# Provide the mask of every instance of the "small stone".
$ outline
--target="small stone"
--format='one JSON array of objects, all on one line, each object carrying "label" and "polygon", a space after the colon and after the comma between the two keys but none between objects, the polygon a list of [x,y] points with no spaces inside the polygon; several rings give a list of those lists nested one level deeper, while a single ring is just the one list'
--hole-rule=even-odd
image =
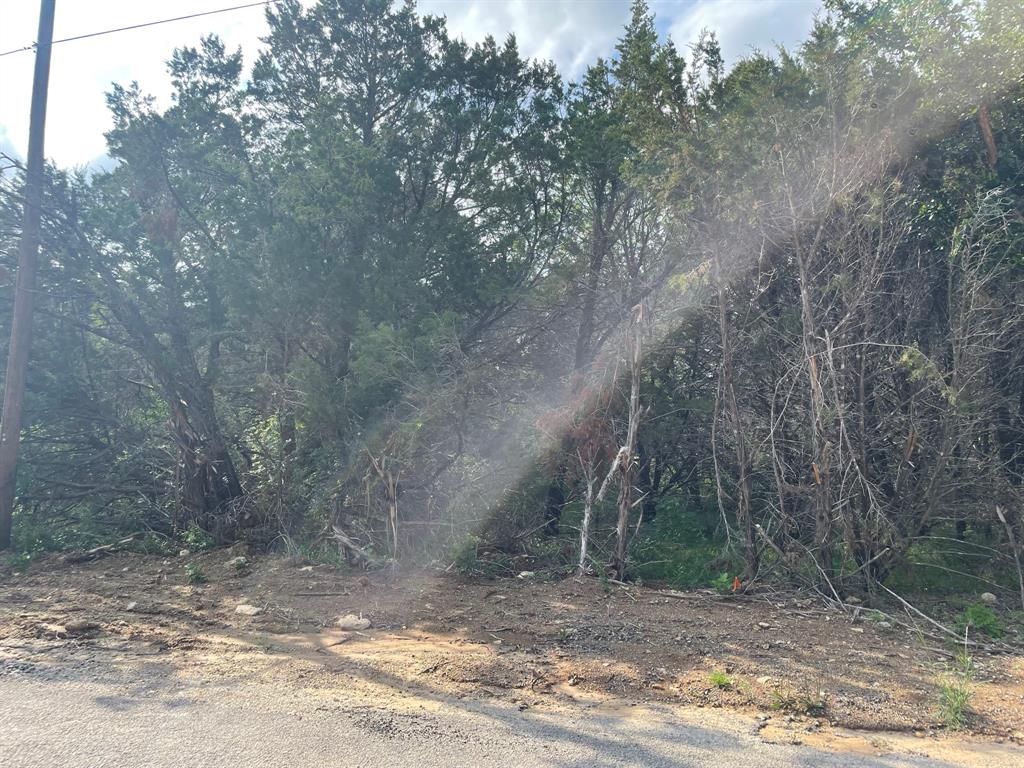
[{"label": "small stone", "polygon": [[126,610],[130,612],[135,610],[136,609],[138,605],[137,601],[129,601],[126,607]]},{"label": "small stone", "polygon": [[97,630],[101,627],[98,623],[87,620],[74,620],[76,621],[67,622],[64,626],[65,631],[69,634],[86,634]]},{"label": "small stone", "polygon": [[855,627],[851,628],[852,632],[861,634],[864,633],[864,629],[859,627]]},{"label": "small stone", "polygon": [[248,616],[255,616],[259,615],[263,612],[263,608],[249,604],[243,604],[236,605],[235,612],[237,614]]},{"label": "small stone", "polygon": [[772,625],[766,622],[758,622],[758,627],[763,630],[771,629]]},{"label": "small stone", "polygon": [[348,614],[341,617],[336,620],[336,626],[341,629],[347,631],[356,631],[369,629],[372,625],[370,620],[353,614]]},{"label": "small stone", "polygon": [[892,627],[891,623],[887,621],[880,621],[877,625],[878,627],[887,629]]},{"label": "small stone", "polygon": [[983,603],[990,604],[995,604],[998,600],[995,594],[989,592],[985,592],[980,595],[980,599]]},{"label": "small stone", "polygon": [[248,566],[249,562],[245,556],[237,556],[227,561],[226,566],[235,570],[243,570]]},{"label": "small stone", "polygon": [[189,549],[183,549],[179,551],[179,557],[187,557],[191,554]]},{"label": "small stone", "polygon": [[863,600],[855,596],[851,596],[846,599],[846,603],[849,605],[853,605],[855,606],[863,604]]},{"label": "small stone", "polygon": [[312,565],[308,565],[300,568],[299,569],[300,572],[311,572],[313,571],[313,567]]},{"label": "small stone", "polygon": [[533,571],[524,570],[520,572],[517,576],[517,578],[522,579],[527,579],[531,578],[535,576],[535,572]]}]

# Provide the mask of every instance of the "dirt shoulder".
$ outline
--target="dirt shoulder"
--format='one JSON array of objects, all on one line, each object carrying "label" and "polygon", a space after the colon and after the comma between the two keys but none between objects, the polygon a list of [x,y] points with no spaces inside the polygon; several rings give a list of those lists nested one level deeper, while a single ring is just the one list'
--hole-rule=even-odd
[{"label": "dirt shoulder", "polygon": [[[32,563],[27,569],[0,568],[0,671],[26,664],[60,665],[61,656],[85,648],[146,654],[225,677],[252,675],[330,697],[340,690],[406,690],[446,697],[499,698],[524,708],[671,705],[722,709],[754,718],[764,740],[852,740],[848,729],[878,733],[856,736],[864,750],[884,750],[880,744],[954,739],[942,729],[938,713],[939,687],[946,673],[948,650],[892,624],[830,611],[814,601],[794,595],[769,594],[734,597],[603,585],[596,580],[471,582],[438,572],[347,574],[325,566],[298,565],[284,559],[248,557],[249,564],[238,568],[239,551],[223,550],[184,558],[117,554],[92,563],[68,564],[55,555]],[[1024,743],[1024,655],[977,652],[975,656],[970,730],[955,738]],[[208,581],[200,586],[188,583],[185,565],[194,566]],[[339,616],[355,617],[348,631],[338,627]]]}]

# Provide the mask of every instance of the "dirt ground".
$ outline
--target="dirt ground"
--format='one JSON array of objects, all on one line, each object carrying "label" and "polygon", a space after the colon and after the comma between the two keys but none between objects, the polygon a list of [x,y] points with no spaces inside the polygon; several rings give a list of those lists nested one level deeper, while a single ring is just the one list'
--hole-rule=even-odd
[{"label": "dirt ground", "polygon": [[[1005,648],[974,652],[973,697],[968,731],[953,735],[942,730],[938,709],[939,687],[948,674],[949,646],[862,611],[854,618],[807,596],[771,592],[739,596],[628,587],[591,580],[540,581],[536,576],[500,581],[469,581],[437,571],[354,574],[278,558],[248,556],[244,567],[232,563],[240,549],[173,557],[115,554],[93,562],[69,564],[56,554],[20,567],[0,566],[0,674],[27,664],[60,664],[61,655],[82,649],[167,657],[223,676],[256,675],[331,697],[341,691],[382,686],[448,697],[498,697],[524,708],[672,703],[755,716],[763,738],[812,743],[857,731],[866,750],[887,739],[982,740],[1024,744],[1024,653]],[[190,585],[185,566],[198,567],[208,582]],[[338,618],[355,619],[355,629],[339,629]]]}]

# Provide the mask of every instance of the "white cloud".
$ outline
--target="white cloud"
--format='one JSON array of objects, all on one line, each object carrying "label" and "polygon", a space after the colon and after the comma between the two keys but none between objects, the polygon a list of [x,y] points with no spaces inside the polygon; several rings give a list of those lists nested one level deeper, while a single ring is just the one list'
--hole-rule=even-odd
[{"label": "white cloud", "polygon": [[820,0],[702,0],[686,4],[686,8],[670,22],[669,33],[681,48],[694,44],[705,29],[716,33],[727,65],[733,64],[756,49],[770,53],[780,44],[792,49],[806,38],[812,27],[814,13],[822,6]]},{"label": "white cloud", "polygon": [[[165,105],[171,91],[165,63],[176,46],[196,44],[203,33],[217,32],[231,50],[241,45],[250,64],[266,27],[262,8],[254,8],[57,45],[53,47],[46,142],[47,155],[62,166],[90,163],[105,153],[104,133],[111,126],[103,95],[113,82],[127,83],[134,80]],[[609,56],[629,16],[629,0],[420,0],[420,12],[446,15],[450,31],[474,43],[489,33],[499,40],[514,32],[523,55],[554,60],[566,76],[575,77],[598,56]],[[703,26],[717,30],[729,63],[755,47],[769,48],[776,42],[792,44],[804,38],[819,0],[652,0],[661,30],[669,30],[680,47],[694,41]],[[90,2],[58,2],[54,37],[59,38],[157,19],[211,10],[231,4],[214,0],[94,0]],[[23,156],[26,148],[33,59],[29,52],[0,57],[0,141]],[[6,2],[0,32],[0,51],[21,47],[35,39],[37,20],[36,2]]]}]

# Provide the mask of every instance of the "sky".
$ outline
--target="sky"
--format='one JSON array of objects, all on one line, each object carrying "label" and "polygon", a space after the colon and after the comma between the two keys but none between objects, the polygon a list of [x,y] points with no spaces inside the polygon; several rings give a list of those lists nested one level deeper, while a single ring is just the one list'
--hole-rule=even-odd
[{"label": "sky", "polygon": [[[263,9],[256,7],[57,45],[53,46],[45,145],[47,157],[62,167],[101,164],[105,153],[104,133],[111,127],[104,96],[112,84],[136,81],[164,107],[169,103],[170,85],[165,64],[175,47],[195,45],[203,34],[218,33],[230,49],[241,47],[247,65],[252,62],[266,28]],[[599,56],[610,56],[629,16],[629,0],[419,0],[419,12],[446,16],[451,33],[473,43],[489,34],[501,39],[514,32],[523,55],[554,60],[565,77],[573,78]],[[770,50],[779,45],[793,47],[806,37],[821,0],[650,0],[660,30],[684,49],[706,28],[717,32],[728,66],[754,49]],[[56,0],[55,39],[242,4],[246,0]],[[0,57],[0,151],[22,158],[26,152],[34,53],[22,52]],[[37,35],[38,3],[33,0],[6,0],[0,30],[0,53],[31,44]]]}]

